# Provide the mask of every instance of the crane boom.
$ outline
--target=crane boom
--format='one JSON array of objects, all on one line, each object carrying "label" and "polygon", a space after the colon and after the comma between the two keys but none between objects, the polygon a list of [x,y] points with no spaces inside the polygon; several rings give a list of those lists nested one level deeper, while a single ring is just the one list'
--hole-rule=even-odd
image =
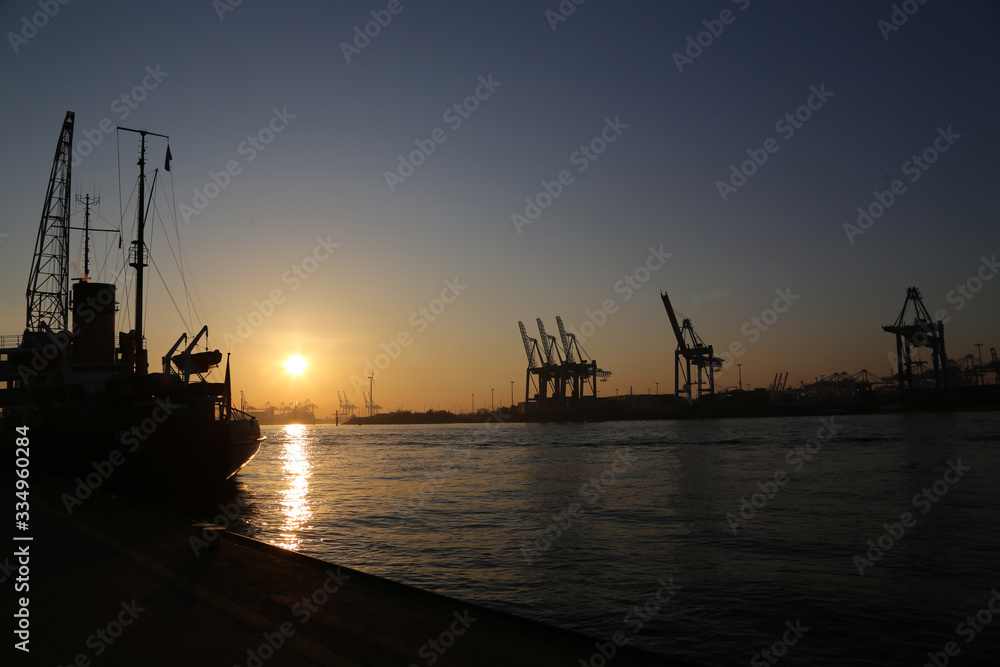
[{"label": "crane boom", "polygon": [[686,352],[688,348],[682,334],[681,329],[678,323],[676,315],[673,309],[666,291],[661,291],[660,295],[669,318],[678,343],[678,347],[682,352]]},{"label": "crane boom", "polygon": [[535,361],[531,340],[528,336],[524,325],[522,321],[519,321],[518,323],[527,358],[528,358],[528,368],[535,368],[537,365]]},{"label": "crane boom", "polygon": [[556,316],[556,320],[562,344],[566,358],[566,362],[570,364],[575,363],[573,350],[567,333],[563,321],[560,316]]},{"label": "crane boom", "polygon": [[539,316],[536,320],[542,343],[542,347],[545,357],[545,361],[549,364],[553,364],[552,347],[553,345],[551,337],[547,335],[541,318]]},{"label": "crane boom", "polygon": [[70,206],[74,113],[67,111],[53,161],[35,248],[30,276],[26,292],[27,308],[26,329],[33,332],[69,330],[70,283],[69,270]]}]

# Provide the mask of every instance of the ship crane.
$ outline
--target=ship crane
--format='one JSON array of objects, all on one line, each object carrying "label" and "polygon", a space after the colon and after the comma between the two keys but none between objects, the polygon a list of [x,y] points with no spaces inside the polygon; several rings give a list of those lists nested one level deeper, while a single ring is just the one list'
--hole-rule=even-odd
[{"label": "ship crane", "polygon": [[[896,321],[891,325],[882,326],[883,330],[896,335],[897,357],[897,374],[900,392],[904,393],[912,391],[917,388],[914,382],[913,366],[922,367],[926,361],[914,361],[911,357],[911,347],[930,347],[932,357],[934,390],[938,391],[947,390],[947,360],[944,338],[944,324],[940,321],[933,321],[922,300],[919,290],[915,287],[908,288],[904,305]],[[908,325],[906,321],[908,307],[913,304],[914,315],[912,320]]]},{"label": "ship crane", "polygon": [[[680,326],[666,291],[661,291],[660,295],[669,318],[678,344],[675,353],[675,395],[679,396],[683,394],[689,404],[707,394],[711,396],[715,394],[714,376],[715,370],[721,367],[723,360],[715,356],[712,346],[706,344],[694,330],[690,319],[685,318]],[[692,365],[697,369],[697,398],[693,394],[694,378],[692,372]],[[707,372],[707,393],[705,386],[706,381],[704,376]],[[681,386],[681,377],[684,381]]]}]

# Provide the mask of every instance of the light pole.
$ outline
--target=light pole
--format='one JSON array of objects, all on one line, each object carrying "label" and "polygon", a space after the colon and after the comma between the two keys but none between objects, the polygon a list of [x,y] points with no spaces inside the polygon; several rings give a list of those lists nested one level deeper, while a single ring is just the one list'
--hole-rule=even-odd
[{"label": "light pole", "polygon": [[743,364],[738,362],[737,367],[738,365],[739,377],[739,386],[741,392],[742,390],[742,381],[741,368]]},{"label": "light pole", "polygon": [[494,402],[494,394],[495,388],[491,388],[491,412],[495,411]]},{"label": "light pole", "polygon": [[475,393],[472,393],[472,414],[475,414]]},{"label": "light pole", "polygon": [[512,380],[511,382],[510,380],[511,390],[511,405],[512,409],[515,404],[514,401],[514,382],[516,382]]},{"label": "light pole", "polygon": [[981,353],[982,343],[978,343],[974,345],[977,347],[979,355],[979,367],[977,370],[977,377],[979,378],[979,382],[977,384],[981,385],[985,384],[984,375],[982,370],[982,366],[983,366]]},{"label": "light pole", "polygon": [[658,388],[659,382],[655,382],[656,388],[656,393],[658,396]]}]

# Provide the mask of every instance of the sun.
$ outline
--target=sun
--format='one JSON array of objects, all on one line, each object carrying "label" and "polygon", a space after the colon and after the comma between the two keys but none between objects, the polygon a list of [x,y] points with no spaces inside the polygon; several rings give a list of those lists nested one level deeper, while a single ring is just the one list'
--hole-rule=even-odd
[{"label": "sun", "polygon": [[303,357],[299,355],[294,355],[287,358],[284,363],[285,369],[292,375],[301,375],[304,371],[308,364],[307,360]]}]

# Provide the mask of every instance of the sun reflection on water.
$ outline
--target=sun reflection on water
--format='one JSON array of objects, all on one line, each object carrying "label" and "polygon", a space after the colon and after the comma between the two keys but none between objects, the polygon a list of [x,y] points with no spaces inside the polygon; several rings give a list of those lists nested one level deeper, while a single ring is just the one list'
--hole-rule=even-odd
[{"label": "sun reflection on water", "polygon": [[280,538],[274,543],[286,549],[298,550],[303,544],[301,537],[304,531],[312,528],[310,522],[313,517],[308,497],[313,464],[310,458],[312,440],[307,426],[295,424],[286,426],[280,436],[282,443],[280,458],[282,465],[282,480],[285,486],[279,492],[282,523],[279,529]]}]

